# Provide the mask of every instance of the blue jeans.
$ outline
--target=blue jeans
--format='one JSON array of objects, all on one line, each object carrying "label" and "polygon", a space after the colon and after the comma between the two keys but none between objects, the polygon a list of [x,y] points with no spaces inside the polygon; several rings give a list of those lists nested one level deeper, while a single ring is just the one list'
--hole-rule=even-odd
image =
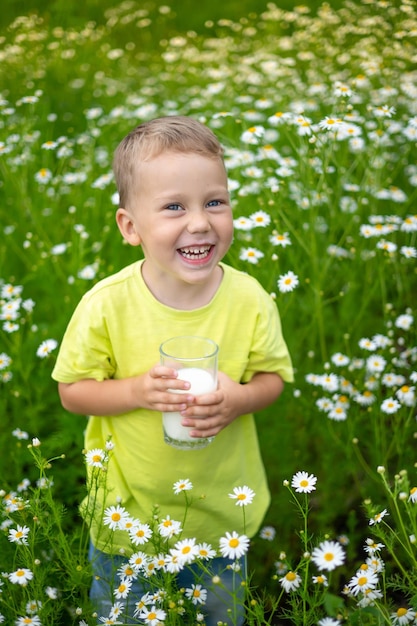
[{"label": "blue jeans", "polygon": [[[217,557],[207,562],[209,571],[205,572],[201,565],[197,563],[193,563],[187,566],[176,575],[176,587],[180,589],[190,588],[192,584],[201,584],[203,588],[207,589],[207,599],[205,604],[196,606],[197,611],[204,615],[204,625],[209,626],[217,626],[219,622],[232,626],[242,626],[245,618],[244,604],[245,594],[245,586],[240,583],[246,579],[245,562],[244,558],[238,561],[241,569],[237,572],[227,566],[232,564],[232,560]],[[92,564],[93,578],[90,593],[91,601],[99,617],[108,617],[112,606],[116,600],[112,592],[121,583],[116,570],[127,562],[126,557],[103,553],[90,544],[89,558]],[[119,623],[132,625],[141,623],[138,619],[133,617],[137,602],[148,592],[156,591],[155,582],[141,576],[134,581],[127,599],[119,600],[125,604],[125,610],[123,616],[116,617]],[[213,583],[213,576],[220,576],[220,583]],[[178,622],[186,624],[186,616]],[[196,623],[193,618],[192,624]]]}]

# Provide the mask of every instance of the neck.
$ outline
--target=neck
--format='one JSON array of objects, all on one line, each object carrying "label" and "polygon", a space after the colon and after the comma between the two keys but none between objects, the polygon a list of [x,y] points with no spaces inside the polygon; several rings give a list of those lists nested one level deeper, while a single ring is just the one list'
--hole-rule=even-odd
[{"label": "neck", "polygon": [[170,277],[154,276],[147,265],[145,260],[142,266],[142,276],[146,285],[154,297],[163,304],[172,308],[180,310],[193,310],[207,305],[212,299],[216,293],[221,283],[223,276],[223,269],[219,266],[216,267],[209,280],[203,283],[192,284],[179,281],[173,281]]}]

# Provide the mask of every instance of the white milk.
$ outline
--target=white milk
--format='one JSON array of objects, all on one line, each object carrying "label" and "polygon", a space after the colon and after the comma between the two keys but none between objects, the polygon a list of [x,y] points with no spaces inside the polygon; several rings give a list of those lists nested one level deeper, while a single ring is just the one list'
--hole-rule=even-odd
[{"label": "white milk", "polygon": [[[176,389],[171,391],[177,393],[182,393],[191,394],[196,396],[211,392],[216,389],[216,382],[211,373],[203,369],[189,367],[191,368],[182,368],[178,370],[178,379],[188,381],[191,385],[190,390],[180,390]],[[179,412],[163,413],[163,425],[165,433],[172,440],[194,442],[197,446],[199,439],[189,435],[191,428],[182,426],[181,422],[183,418]]]}]

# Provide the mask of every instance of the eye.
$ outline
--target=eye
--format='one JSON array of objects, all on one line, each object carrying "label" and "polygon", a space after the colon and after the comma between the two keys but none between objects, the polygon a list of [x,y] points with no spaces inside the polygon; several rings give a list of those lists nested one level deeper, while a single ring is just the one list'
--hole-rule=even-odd
[{"label": "eye", "polygon": [[221,205],[222,203],[222,201],[218,200],[212,200],[207,203],[208,208],[209,207],[216,207]]},{"label": "eye", "polygon": [[182,209],[181,205],[174,203],[167,206],[166,209],[170,211],[181,211]]}]

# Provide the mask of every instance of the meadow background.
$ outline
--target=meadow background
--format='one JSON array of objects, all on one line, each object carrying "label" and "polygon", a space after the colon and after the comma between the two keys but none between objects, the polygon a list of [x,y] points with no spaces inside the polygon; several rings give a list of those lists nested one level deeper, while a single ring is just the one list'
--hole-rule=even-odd
[{"label": "meadow background", "polygon": [[[26,478],[34,484],[39,473],[26,447],[33,437],[41,439],[44,458],[66,456],[53,463],[53,498],[63,506],[63,529],[70,535],[78,522],[77,505],[84,493],[83,418],[63,411],[50,374],[57,349],[39,348],[49,338],[59,343],[73,309],[84,292],[98,280],[136,259],[138,251],[124,246],[114,224],[115,190],[111,174],[112,153],[120,140],[136,124],[159,115],[183,114],[197,117],[214,129],[225,147],[236,223],[235,240],[226,261],[256,277],[276,300],[296,371],[295,385],[288,385],[280,402],[258,416],[259,435],[272,492],[272,504],[265,523],[278,531],[272,542],[254,538],[250,560],[255,580],[267,590],[275,587],[278,556],[283,550],[291,560],[300,558],[299,532],[304,523],[282,483],[300,469],[317,476],[317,488],[309,501],[311,539],[343,537],[349,559],[337,579],[338,592],[363,558],[363,543],[369,535],[369,516],[386,508],[391,489],[395,496],[389,510],[393,528],[392,551],[405,556],[403,567],[386,555],[394,576],[413,581],[405,591],[399,582],[385,602],[394,608],[398,600],[416,603],[415,542],[407,543],[415,527],[415,506],[403,524],[397,499],[405,505],[417,482],[415,393],[417,352],[415,317],[417,274],[416,257],[417,15],[414,1],[375,1],[301,4],[252,1],[196,3],[85,2],[73,7],[61,2],[32,3],[6,0],[0,20],[0,280],[2,315],[0,334],[0,489],[9,494]],[[0,537],[0,571],[9,571],[15,556],[6,533]]]}]

